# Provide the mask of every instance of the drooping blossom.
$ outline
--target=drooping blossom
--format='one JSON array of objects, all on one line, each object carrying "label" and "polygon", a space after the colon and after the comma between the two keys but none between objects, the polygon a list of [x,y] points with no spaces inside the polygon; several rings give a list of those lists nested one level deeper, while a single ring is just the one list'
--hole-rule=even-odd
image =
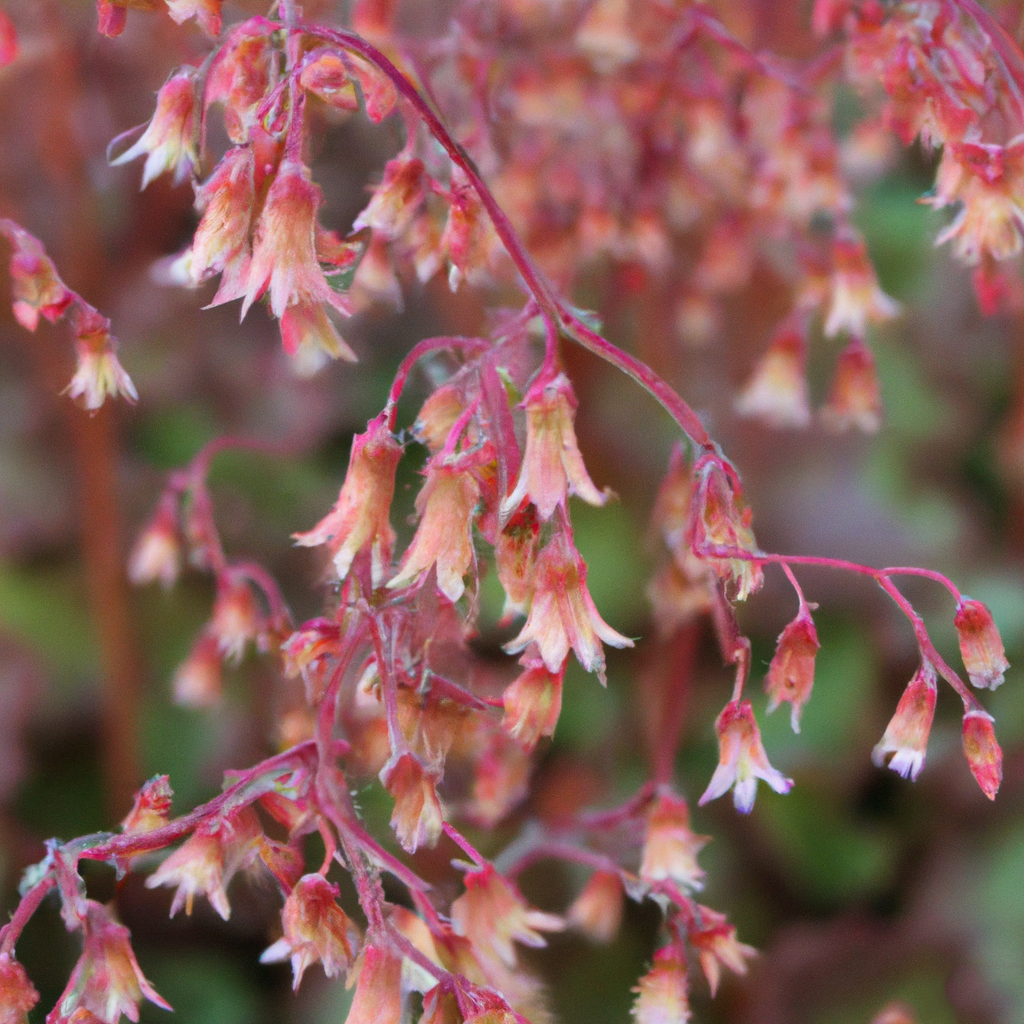
[{"label": "drooping blossom", "polygon": [[720,754],[719,763],[706,790],[699,800],[701,806],[719,797],[732,788],[734,804],[741,813],[749,813],[754,805],[758,779],[762,779],[778,793],[787,794],[794,783],[769,764],[750,701],[729,701],[715,722]]},{"label": "drooping blossom", "polygon": [[284,935],[261,955],[260,960],[264,964],[290,960],[293,972],[293,989],[297,990],[307,968],[320,961],[327,977],[332,978],[350,970],[354,963],[360,938],[357,928],[337,903],[339,889],[318,873],[303,875],[286,899],[282,915]]},{"label": "drooping blossom", "polygon": [[736,600],[744,600],[763,585],[763,571],[756,557],[757,546],[751,527],[752,513],[744,501],[738,474],[729,462],[717,455],[707,455],[700,458],[694,467],[694,488],[687,531],[687,539],[692,550],[709,564],[718,576],[733,592]]},{"label": "drooping blossom", "polygon": [[196,69],[187,66],[175,72],[159,90],[154,114],[148,126],[136,143],[111,162],[114,167],[146,155],[142,179],[142,189],[162,173],[173,173],[174,184],[178,184],[199,166],[200,105],[197,93]]},{"label": "drooping blossom", "polygon": [[280,319],[289,306],[297,304],[309,305],[327,302],[343,313],[351,312],[348,301],[330,286],[319,263],[316,248],[317,212],[321,202],[321,190],[311,181],[308,169],[300,162],[285,157],[270,187],[255,230],[252,257],[242,308],[243,318],[253,302],[269,291],[272,314]]},{"label": "drooping blossom", "polygon": [[687,968],[684,956],[673,945],[655,951],[652,968],[640,979],[635,991],[637,996],[631,1011],[635,1024],[685,1024],[691,1017],[688,995]]},{"label": "drooping blossom", "polygon": [[214,38],[220,35],[222,26],[222,15],[221,11],[223,0],[166,0],[168,11],[171,17],[179,25],[191,18],[195,18],[200,27],[209,37]]},{"label": "drooping blossom", "polygon": [[129,559],[128,576],[133,584],[142,585],[158,580],[166,590],[173,585],[180,571],[182,559],[182,546],[177,511],[178,502],[175,495],[169,492],[160,500],[155,512],[136,542]]},{"label": "drooping blossom", "polygon": [[806,374],[807,341],[801,331],[793,329],[780,332],[758,362],[751,376],[734,401],[734,408],[739,415],[758,419],[776,428],[804,427],[811,421]]},{"label": "drooping blossom", "polygon": [[571,905],[566,915],[567,923],[595,942],[606,943],[612,941],[618,932],[624,912],[625,894],[622,882],[617,873],[605,870],[596,870]]},{"label": "drooping blossom", "polygon": [[127,834],[143,834],[162,827],[168,823],[173,793],[167,775],[158,775],[147,781],[136,794],[132,809],[121,823],[123,832]]},{"label": "drooping blossom", "polygon": [[220,701],[222,694],[223,665],[218,638],[207,629],[201,632],[188,655],[175,671],[172,683],[173,698],[175,702],[187,707],[200,708],[213,706]]},{"label": "drooping blossom", "polygon": [[434,847],[441,834],[444,815],[436,790],[439,772],[429,771],[413,753],[405,751],[390,759],[380,773],[381,782],[395,799],[395,806],[390,823],[402,847],[409,853],[415,853],[419,847]]},{"label": "drooping blossom", "polygon": [[710,838],[695,834],[690,827],[690,817],[687,801],[667,791],[660,791],[648,812],[646,831],[639,875],[645,881],[654,882],[670,879],[689,890],[699,890],[703,888],[704,871],[698,866],[697,855]]},{"label": "drooping blossom", "polygon": [[571,648],[585,670],[597,673],[600,680],[605,683],[603,642],[617,648],[632,647],[633,641],[614,630],[601,617],[586,586],[587,567],[564,529],[559,527],[537,557],[533,595],[527,620],[519,634],[504,647],[511,654],[522,652],[531,642],[535,644],[540,658],[551,673],[559,672]]},{"label": "drooping blossom", "polygon": [[961,654],[971,682],[974,687],[996,689],[1004,680],[1004,673],[1009,667],[1003,643],[990,611],[982,602],[964,596],[958,604],[954,621],[957,632]]},{"label": "drooping blossom", "polygon": [[385,567],[390,563],[395,536],[389,520],[390,507],[394,492],[395,474],[403,449],[388,429],[386,418],[382,415],[369,423],[366,432],[354,437],[348,470],[337,501],[328,515],[310,531],[293,535],[296,543],[302,546],[328,545],[339,580],[345,579],[357,554],[366,550],[370,555],[374,586],[382,582]]},{"label": "drooping blossom", "polygon": [[827,336],[835,336],[843,330],[856,337],[863,337],[868,322],[879,322],[895,317],[900,311],[900,304],[884,293],[879,286],[862,237],[852,229],[846,228],[838,234],[833,243],[833,258],[834,268],[830,278],[831,296],[824,329]]},{"label": "drooping blossom", "polygon": [[139,1018],[139,1003],[145,998],[164,1009],[171,1010],[171,1006],[158,994],[142,973],[131,946],[129,929],[117,923],[109,909],[89,899],[83,924],[85,939],[84,949],[55,1008],[46,1018],[48,1024],[66,1024],[86,1013],[107,1024],[117,1024],[123,1014],[135,1023]]},{"label": "drooping blossom", "polygon": [[359,104],[352,79],[349,74],[345,63],[338,54],[327,51],[322,51],[309,56],[303,65],[299,77],[299,84],[305,90],[331,106],[339,110],[352,111],[358,110]]},{"label": "drooping blossom", "polygon": [[382,182],[376,189],[368,205],[357,217],[353,224],[354,229],[369,227],[387,239],[395,239],[402,235],[411,223],[425,197],[425,169],[422,161],[413,157],[399,157],[386,163]]},{"label": "drooping blossom", "polygon": [[440,453],[427,465],[425,482],[415,502],[421,520],[412,542],[404,557],[398,574],[387,583],[390,590],[411,585],[421,578],[431,567],[436,567],[437,588],[454,604],[465,592],[464,578],[475,562],[472,535],[473,518],[480,496],[480,486],[474,474],[451,465]]},{"label": "drooping blossom", "polygon": [[517,958],[514,943],[518,942],[530,947],[539,948],[547,944],[541,932],[562,930],[565,922],[559,917],[530,908],[518,889],[488,864],[465,875],[466,891],[452,903],[450,915],[455,932],[469,939],[478,953],[489,959],[494,959],[509,968],[516,968]]},{"label": "drooping blossom", "polygon": [[52,323],[57,321],[66,311],[74,299],[74,294],[65,285],[41,243],[37,239],[10,219],[0,219],[0,232],[6,237],[13,247],[9,266],[12,286],[13,313],[19,324],[28,330],[35,331],[41,314]]},{"label": "drooping blossom", "polygon": [[504,517],[518,509],[523,500],[529,500],[536,506],[540,521],[548,521],[559,506],[564,506],[569,494],[575,494],[592,505],[601,506],[607,501],[607,493],[598,490],[589,477],[578,448],[573,422],[577,405],[571,384],[566,376],[561,373],[552,379],[535,382],[527,393],[522,404],[526,411],[527,435],[525,452],[519,477],[514,490],[502,501],[501,512]]},{"label": "drooping blossom", "polygon": [[261,138],[257,123],[257,112],[272,86],[276,68],[277,52],[273,37],[276,27],[272,21],[256,16],[233,29],[220,51],[219,58],[210,69],[205,92],[207,109],[213,103],[222,102],[224,124],[230,141],[237,145],[258,144]]},{"label": "drooping blossom", "polygon": [[869,348],[858,338],[854,338],[839,356],[827,402],[820,410],[821,421],[831,430],[842,431],[855,427],[865,433],[875,433],[881,425],[882,415],[881,393],[873,356]]},{"label": "drooping blossom", "polygon": [[800,719],[803,707],[809,698],[814,680],[815,658],[820,646],[814,623],[806,606],[802,606],[796,618],[786,625],[780,637],[765,680],[765,690],[769,697],[768,710],[769,714],[783,702],[791,702],[791,725],[794,732],[799,732]]},{"label": "drooping blossom", "polygon": [[746,975],[748,959],[756,955],[757,950],[737,940],[735,927],[729,924],[724,915],[701,905],[697,905],[697,912],[688,933],[689,942],[698,953],[699,961],[709,985],[712,997],[716,994],[723,966],[739,975]]},{"label": "drooping blossom", "polygon": [[90,412],[98,410],[107,398],[120,396],[133,403],[139,399],[135,387],[116,356],[116,342],[110,332],[110,321],[93,308],[81,301],[74,307],[73,322],[77,338],[76,349],[78,363],[76,371],[64,392]]},{"label": "drooping blossom", "polygon": [[512,615],[528,613],[534,582],[537,547],[540,535],[540,527],[535,506],[529,504],[515,512],[497,535],[494,550],[494,557],[497,574],[505,594],[505,601],[502,613],[503,619],[511,619]]},{"label": "drooping blossom", "polygon": [[402,1017],[402,959],[397,956],[386,946],[374,943],[371,937],[364,948],[357,964],[359,972],[354,996],[345,1024],[399,1024]]},{"label": "drooping blossom", "polygon": [[218,580],[217,591],[210,628],[211,634],[216,638],[220,654],[227,661],[238,664],[241,660],[248,642],[258,640],[264,627],[264,618],[251,588],[243,579],[224,573]]},{"label": "drooping blossom", "polygon": [[972,708],[964,715],[962,739],[964,752],[970,768],[983,793],[990,799],[994,799],[1002,780],[1002,752],[994,733],[992,717],[983,711]]},{"label": "drooping blossom", "polygon": [[562,688],[564,669],[552,672],[542,663],[528,663],[523,671],[505,690],[503,695],[504,715],[502,725],[506,732],[526,750],[532,750],[542,736],[553,736],[562,705]]},{"label": "drooping blossom", "polygon": [[934,715],[937,693],[935,669],[926,658],[923,662],[902,694],[895,713],[888,725],[882,738],[872,751],[872,759],[877,766],[887,765],[906,779],[916,780],[924,763],[928,739]]},{"label": "drooping blossom", "polygon": [[39,995],[29,979],[23,966],[9,954],[0,952],[0,1020],[5,1024],[28,1024],[28,1014],[39,1000]]}]

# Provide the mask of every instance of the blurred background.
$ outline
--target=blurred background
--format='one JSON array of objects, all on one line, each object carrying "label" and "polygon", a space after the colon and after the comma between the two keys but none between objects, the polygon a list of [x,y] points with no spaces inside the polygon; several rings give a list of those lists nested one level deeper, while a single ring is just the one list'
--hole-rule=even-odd
[{"label": "blurred background", "polygon": [[[717,335],[699,346],[668,331],[624,266],[595,269],[576,298],[602,313],[610,339],[646,357],[697,408],[742,475],[763,549],[939,569],[993,610],[1013,666],[1002,690],[983,696],[1005,750],[1005,782],[994,805],[982,797],[961,755],[959,702],[942,690],[926,766],[916,785],[871,765],[870,755],[918,661],[909,623],[869,580],[818,570],[800,572],[821,640],[815,687],[796,737],[785,709],[766,719],[760,685],[778,634],[797,609],[782,573],[768,569],[765,589],[739,611],[754,646],[753,697],[772,764],[797,781],[786,798],[763,789],[750,817],[738,816],[727,799],[693,811],[694,831],[715,837],[700,856],[708,878],[702,901],[726,913],[760,954],[745,979],[727,978],[716,1001],[693,979],[695,1020],[736,1024],[866,1024],[888,1000],[905,999],[923,1024],[1024,1024],[1024,691],[1017,665],[1024,662],[1024,325],[1020,315],[979,316],[967,273],[931,242],[946,218],[915,202],[932,184],[934,161],[911,149],[858,195],[855,216],[886,291],[904,303],[905,316],[870,336],[881,378],[886,423],[876,436],[773,430],[735,416],[732,401],[766,344],[777,309],[778,281],[764,269],[721,303]],[[290,534],[314,526],[336,498],[353,435],[380,409],[399,359],[419,337],[481,330],[482,298],[465,287],[453,297],[441,275],[424,288],[407,281],[402,313],[383,307],[358,316],[345,331],[361,362],[297,379],[282,353],[276,325],[257,307],[240,326],[235,305],[202,311],[213,289],[181,290],[155,284],[152,264],[186,246],[196,223],[191,186],[161,178],[139,193],[140,165],[110,169],[104,156],[110,138],[151,116],[154,94],[175,65],[200,62],[209,44],[191,24],[179,29],[164,14],[133,12],[121,39],[99,38],[90,0],[37,0],[9,11],[19,30],[23,56],[0,74],[0,209],[42,240],[68,284],[110,317],[141,401],[88,416],[59,393],[74,372],[72,346],[62,324],[26,334],[11,318],[7,278],[0,274],[0,871],[3,912],[13,909],[20,872],[43,855],[42,840],[116,828],[143,779],[168,773],[179,813],[218,792],[224,769],[246,767],[270,752],[281,683],[274,662],[252,655],[229,674],[220,706],[197,712],[173,704],[169,680],[210,612],[211,581],[193,571],[169,592],[130,589],[123,570],[130,544],[157,501],[167,473],[222,433],[286,444],[295,455],[223,454],[210,478],[228,555],[258,559],[278,577],[297,622],[318,613],[325,593],[315,553],[291,547]],[[642,641],[634,653],[610,652],[608,689],[572,666],[556,736],[540,755],[529,800],[480,845],[494,855],[531,815],[555,814],[559,804],[621,800],[643,783],[652,691],[676,663],[693,666],[676,784],[694,805],[717,761],[713,724],[732,683],[704,620],[658,639],[645,589],[660,557],[647,524],[676,434],[665,414],[627,381],[586,353],[565,353],[579,399],[577,435],[593,480],[620,495],[608,508],[572,510],[593,596],[606,621]],[[116,900],[144,971],[185,1024],[343,1021],[349,994],[314,968],[294,996],[287,968],[256,963],[280,926],[278,893],[238,879],[226,924],[202,902],[191,919],[167,920],[170,895],[92,865],[89,895]],[[653,907],[630,905],[620,938],[605,948],[565,934],[528,959],[547,981],[554,1015],[565,1023],[628,1020],[632,988],[656,946],[658,917]],[[397,124],[326,117],[312,166],[326,197],[321,222],[344,231],[365,202],[365,186],[402,143]],[[79,946],[47,904],[25,932],[17,951],[43,997],[32,1018],[41,1021],[63,988]],[[750,31],[792,57],[808,53],[806,6],[765,3]],[[937,585],[901,580],[947,660],[958,665],[951,598]],[[522,887],[542,909],[563,910],[582,879],[548,863],[525,875]],[[416,479],[415,458],[403,460],[392,521],[407,539]],[[501,658],[497,586],[486,582],[481,654]],[[386,835],[391,803],[371,779],[357,795],[375,835]],[[823,401],[836,342],[814,344],[808,373],[814,406]],[[428,382],[414,377],[400,420],[411,423]],[[429,29],[446,23],[444,7],[414,14]],[[226,23],[263,8],[226,3]],[[333,15],[333,3],[306,3],[307,14]],[[144,1005],[142,1021],[157,1021],[163,1011]]]}]

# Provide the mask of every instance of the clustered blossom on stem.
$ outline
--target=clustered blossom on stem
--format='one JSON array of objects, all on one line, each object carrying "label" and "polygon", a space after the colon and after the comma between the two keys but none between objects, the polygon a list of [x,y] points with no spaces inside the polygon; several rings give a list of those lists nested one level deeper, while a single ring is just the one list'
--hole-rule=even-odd
[{"label": "clustered blossom on stem", "polygon": [[923,766],[937,699],[936,676],[934,666],[924,658],[920,667],[907,686],[897,706],[896,711],[882,738],[873,750],[872,757],[878,766],[885,764],[905,778],[916,779]]}]

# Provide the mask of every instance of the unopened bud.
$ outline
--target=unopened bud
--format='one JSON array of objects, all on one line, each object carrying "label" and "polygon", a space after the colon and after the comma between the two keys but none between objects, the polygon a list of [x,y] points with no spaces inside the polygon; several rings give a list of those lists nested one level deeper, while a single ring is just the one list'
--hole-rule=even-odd
[{"label": "unopened bud", "polygon": [[954,622],[957,630],[961,654],[972,685],[978,688],[996,689],[1004,680],[1004,673],[1009,667],[1002,640],[989,610],[982,602],[965,597],[959,602]]},{"label": "unopened bud", "polygon": [[984,794],[990,799],[994,799],[1002,781],[1002,751],[995,737],[991,715],[979,710],[971,710],[966,713],[963,720],[963,749],[972,772]]}]

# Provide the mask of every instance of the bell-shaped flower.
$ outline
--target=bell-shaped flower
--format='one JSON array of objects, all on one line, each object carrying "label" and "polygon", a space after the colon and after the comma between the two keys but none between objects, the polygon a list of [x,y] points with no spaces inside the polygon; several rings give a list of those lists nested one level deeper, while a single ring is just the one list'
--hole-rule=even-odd
[{"label": "bell-shaped flower", "polygon": [[990,799],[994,799],[1002,780],[1002,752],[994,733],[992,717],[982,710],[972,709],[965,714],[963,721],[963,748],[970,768],[983,793]]},{"label": "bell-shaped flower", "polygon": [[39,995],[29,979],[23,966],[9,954],[0,952],[0,1020],[5,1024],[28,1024],[28,1014],[39,1000]]},{"label": "bell-shaped flower", "polygon": [[99,409],[107,398],[121,396],[133,403],[139,398],[130,378],[119,362],[116,353],[116,343],[110,332],[110,321],[84,302],[76,305],[73,321],[77,337],[76,350],[78,365],[74,375],[64,392],[90,412]]},{"label": "bell-shaped flower", "polygon": [[223,273],[221,286],[211,305],[216,305],[244,295],[251,255],[249,240],[250,221],[255,203],[254,160],[252,147],[235,146],[227,151],[206,181],[196,188],[196,206],[203,213],[193,239],[189,269],[193,281],[198,282],[213,273]]},{"label": "bell-shaped flower", "polygon": [[332,359],[340,359],[351,362],[358,361],[355,353],[340,335],[328,316],[325,307],[319,303],[308,305],[300,303],[288,307],[280,319],[280,329],[284,351],[293,358],[296,371],[303,376],[311,376]]},{"label": "bell-shaped flower", "polygon": [[320,51],[309,55],[303,65],[299,77],[299,84],[305,90],[336,109],[347,111],[355,111],[360,108],[353,81],[348,72],[346,64],[338,54],[327,51]]},{"label": "bell-shaped flower", "polygon": [[905,778],[916,779],[924,764],[928,739],[933,720],[937,696],[935,669],[927,659],[922,659],[922,664],[902,694],[895,713],[879,743],[873,748],[872,759],[879,768],[885,764]]},{"label": "bell-shaped flower", "polygon": [[568,924],[596,942],[605,943],[612,941],[619,930],[624,912],[625,893],[622,881],[616,872],[604,870],[596,870],[571,905],[566,915]]},{"label": "bell-shaped flower", "polygon": [[432,566],[436,567],[437,588],[453,603],[459,600],[465,591],[464,577],[470,570],[475,560],[472,536],[472,523],[480,497],[480,485],[472,473],[450,464],[443,453],[433,458],[426,469],[426,481],[416,499],[416,508],[421,518],[412,542],[404,557],[399,573],[386,584],[390,590],[408,586],[419,580]]},{"label": "bell-shaped flower", "polygon": [[518,509],[524,499],[534,503],[541,521],[548,521],[560,505],[564,506],[569,493],[577,495],[592,505],[601,506],[607,501],[607,492],[599,491],[589,477],[578,448],[574,427],[574,418],[577,405],[571,384],[566,376],[560,373],[555,378],[534,382],[522,403],[526,411],[527,435],[525,452],[519,477],[514,490],[502,501],[501,514],[505,518]]},{"label": "bell-shaped flower", "polygon": [[733,591],[736,600],[744,600],[763,585],[763,571],[756,557],[757,546],[751,527],[752,513],[744,501],[738,474],[729,462],[717,455],[705,455],[694,466],[695,483],[687,532],[687,539],[692,550],[709,564],[721,580]]},{"label": "bell-shaped flower", "polygon": [[220,654],[227,661],[237,663],[241,661],[247,642],[258,640],[264,628],[264,618],[249,583],[227,572],[219,577],[210,630],[217,641]]},{"label": "bell-shaped flower", "polygon": [[811,420],[806,377],[807,341],[802,331],[792,328],[781,331],[758,362],[749,380],[734,401],[734,409],[741,416],[759,419],[775,428],[805,427]]},{"label": "bell-shaped flower", "polygon": [[635,1024],[685,1024],[691,1017],[688,994],[687,967],[685,957],[673,945],[656,951],[651,969],[642,977],[634,991],[638,994],[631,1011]]},{"label": "bell-shaped flower", "polygon": [[757,954],[756,949],[737,940],[735,927],[729,924],[724,915],[699,904],[688,932],[689,941],[698,954],[701,967],[708,982],[712,997],[716,994],[723,966],[739,975],[745,975],[747,968],[746,960]]},{"label": "bell-shaped flower", "polygon": [[383,179],[367,206],[358,216],[353,224],[353,230],[369,227],[387,239],[392,240],[403,234],[414,218],[425,197],[425,172],[423,162],[417,158],[399,157],[388,162],[385,167]]},{"label": "bell-shaped flower", "polygon": [[[232,30],[209,71],[205,93],[207,109],[214,103],[222,102],[224,125],[231,143],[239,145],[257,141],[261,134],[257,127],[257,110],[272,88],[278,53],[274,37],[278,27],[272,22],[257,15]],[[216,3],[220,0],[207,0]]]},{"label": "bell-shaped flower", "polygon": [[164,1009],[171,1010],[171,1006],[156,992],[142,973],[131,946],[129,930],[115,921],[111,912],[103,905],[89,900],[84,923],[85,943],[83,952],[72,973],[62,996],[47,1019],[48,1024],[64,1024],[88,1014],[107,1024],[117,1024],[123,1014],[135,1023],[139,1018],[139,1003],[145,998]]},{"label": "bell-shaped flower", "polygon": [[365,550],[370,553],[373,584],[378,586],[383,578],[385,567],[390,564],[395,535],[389,520],[390,507],[394,492],[395,474],[403,449],[388,429],[386,417],[382,415],[369,423],[366,432],[354,437],[348,470],[337,501],[329,514],[311,531],[294,535],[295,542],[302,546],[328,545],[339,580],[345,579],[357,554]]},{"label": "bell-shaped flower", "polygon": [[504,715],[502,725],[506,732],[524,749],[532,750],[542,736],[553,736],[561,708],[564,669],[552,672],[542,663],[528,663],[524,671],[506,688],[503,695]]},{"label": "bell-shaped flower", "polygon": [[402,960],[383,945],[377,945],[370,939],[365,946],[358,962],[358,978],[354,995],[345,1024],[399,1024],[402,1019]]},{"label": "bell-shaped flower", "polygon": [[221,700],[223,674],[222,657],[217,637],[207,629],[200,633],[186,659],[178,666],[173,677],[172,690],[175,703],[194,708],[212,707]]},{"label": "bell-shaped flower", "polygon": [[136,794],[132,808],[121,824],[124,833],[138,835],[153,831],[164,826],[168,822],[173,794],[167,775],[158,775],[147,781]]},{"label": "bell-shaped flower", "polygon": [[320,874],[306,874],[298,881],[286,900],[282,914],[284,936],[261,954],[260,961],[266,963],[290,960],[293,972],[293,989],[297,990],[306,969],[318,961],[322,964],[325,975],[332,978],[352,969],[360,939],[359,931],[337,903],[338,887],[330,883]]},{"label": "bell-shaped flower", "polygon": [[990,611],[982,602],[964,596],[958,604],[954,621],[958,636],[961,654],[971,682],[974,687],[996,689],[1004,680],[1004,673],[1009,667],[1003,643]]},{"label": "bell-shaped flower", "polygon": [[881,424],[882,416],[881,393],[873,356],[869,348],[858,338],[854,338],[839,356],[828,399],[820,411],[821,420],[830,430],[843,431],[855,427],[865,433],[876,433]]},{"label": "bell-shaped flower", "polygon": [[207,36],[214,39],[220,35],[222,27],[222,9],[223,0],[166,0],[169,14],[174,21],[180,25],[190,18],[194,18]]},{"label": "bell-shaped flower", "polygon": [[700,807],[719,797],[732,788],[734,804],[741,813],[750,813],[755,800],[758,779],[762,779],[778,793],[787,794],[794,783],[769,764],[750,701],[729,701],[715,722],[720,754],[719,763],[706,790],[699,800]]},{"label": "bell-shaped flower", "polygon": [[834,336],[844,330],[857,337],[863,337],[867,323],[883,321],[897,316],[901,308],[898,302],[884,293],[879,286],[862,237],[850,228],[838,233],[833,245],[833,258],[834,268],[830,279],[831,299],[824,329],[827,336]]},{"label": "bell-shaped flower", "polygon": [[616,648],[632,647],[634,642],[612,628],[601,618],[586,586],[586,566],[563,527],[556,530],[537,558],[534,580],[534,591],[527,620],[519,634],[504,647],[508,653],[520,653],[531,643],[535,644],[540,658],[551,673],[561,671],[570,648],[586,671],[596,672],[601,682],[605,683],[605,665],[602,641]]},{"label": "bell-shaped flower", "polygon": [[783,702],[791,702],[791,724],[794,732],[800,732],[799,725],[803,706],[809,698],[813,685],[816,654],[820,646],[813,621],[806,606],[802,605],[797,617],[787,625],[781,634],[765,680],[765,690],[769,697],[768,712],[772,712]]},{"label": "bell-shaped flower", "polygon": [[710,838],[695,834],[690,827],[690,817],[687,801],[667,791],[660,791],[649,811],[639,877],[648,882],[655,882],[670,879],[689,890],[699,890],[703,888],[704,871],[698,865],[697,856]]},{"label": "bell-shaped flower", "polygon": [[309,305],[326,301],[342,312],[350,312],[348,301],[330,286],[319,263],[316,248],[317,212],[321,202],[321,190],[311,181],[308,170],[302,163],[285,157],[268,191],[254,235],[252,260],[242,307],[243,318],[253,302],[269,290],[272,314],[280,319],[289,306],[297,304]]},{"label": "bell-shaped flower", "polygon": [[166,590],[177,580],[182,560],[182,546],[177,512],[178,502],[175,494],[168,492],[161,499],[154,514],[138,539],[129,558],[128,576],[133,584],[142,585],[158,580]]},{"label": "bell-shaped flower", "polygon": [[12,289],[13,313],[19,324],[28,330],[35,331],[41,314],[53,324],[67,311],[75,296],[63,283],[53,263],[38,240],[13,221],[0,218],[0,231],[8,240],[13,248],[9,265]]},{"label": "bell-shaped flower", "polygon": [[191,172],[195,171],[199,165],[200,113],[195,68],[186,66],[175,72],[159,90],[154,114],[148,126],[136,143],[110,163],[116,166],[146,155],[142,181],[142,189],[164,172],[173,172],[175,184],[179,184]]},{"label": "bell-shaped flower", "polygon": [[562,930],[564,922],[560,917],[531,909],[517,888],[489,865],[465,874],[466,891],[452,903],[450,915],[455,932],[469,939],[479,955],[489,960],[495,959],[509,968],[515,968],[517,963],[514,941],[536,949],[545,946],[546,942],[541,932]]},{"label": "bell-shaped flower", "polygon": [[410,854],[422,846],[433,847],[441,835],[444,813],[437,795],[438,772],[428,770],[412,752],[405,751],[390,759],[380,773],[381,782],[396,800],[391,820],[391,824],[402,847]]}]

